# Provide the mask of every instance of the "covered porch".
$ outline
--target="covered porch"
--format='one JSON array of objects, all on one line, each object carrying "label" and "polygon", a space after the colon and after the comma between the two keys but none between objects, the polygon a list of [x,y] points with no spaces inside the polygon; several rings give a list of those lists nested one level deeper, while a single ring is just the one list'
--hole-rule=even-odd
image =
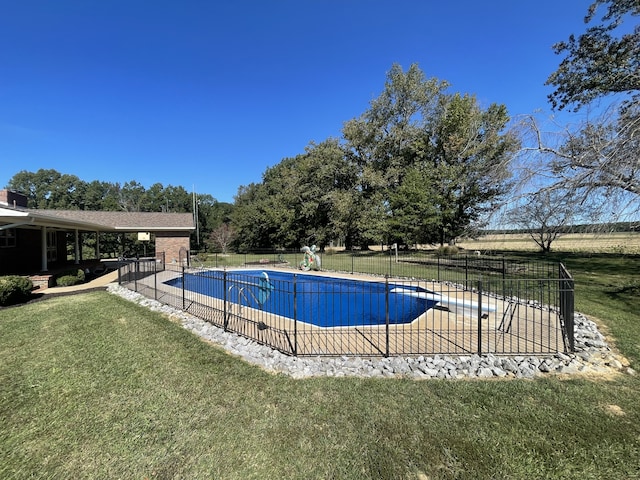
[{"label": "covered porch", "polygon": [[[12,192],[0,191],[0,260],[0,275],[14,274],[47,277],[75,267],[86,269],[92,272],[97,269],[104,269],[104,260],[116,260],[120,257],[136,255],[126,248],[125,239],[127,234],[138,234],[147,256],[157,256],[164,261],[176,263],[190,250],[190,235],[195,229],[192,213],[133,212],[27,209],[25,196]],[[103,251],[104,238],[111,237],[108,251]]]}]

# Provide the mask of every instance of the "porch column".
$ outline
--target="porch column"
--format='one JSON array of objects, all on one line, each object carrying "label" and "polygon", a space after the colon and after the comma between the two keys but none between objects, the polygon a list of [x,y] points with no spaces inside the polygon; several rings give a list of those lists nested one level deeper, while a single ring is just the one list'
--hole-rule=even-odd
[{"label": "porch column", "polygon": [[41,271],[46,272],[48,271],[47,254],[47,227],[43,226],[41,229]]},{"label": "porch column", "polygon": [[79,230],[75,228],[75,250],[74,254],[75,260],[74,262],[77,266],[80,262],[80,258],[79,239]]},{"label": "porch column", "polygon": [[96,231],[96,240],[95,249],[96,257],[99,261],[100,257],[100,242],[99,231]]}]

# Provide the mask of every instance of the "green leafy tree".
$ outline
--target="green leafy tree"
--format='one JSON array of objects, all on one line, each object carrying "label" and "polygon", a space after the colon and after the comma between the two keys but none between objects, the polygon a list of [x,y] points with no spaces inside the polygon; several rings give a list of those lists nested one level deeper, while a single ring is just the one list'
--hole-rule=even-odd
[{"label": "green leafy tree", "polygon": [[[518,145],[514,135],[504,132],[509,119],[505,106],[494,104],[483,110],[472,95],[446,94],[447,83],[425,77],[416,64],[404,72],[395,64],[388,75],[384,92],[371,103],[371,108],[360,117],[347,123],[343,131],[352,162],[358,169],[360,183],[358,187],[361,210],[354,223],[362,228],[364,241],[395,238],[399,235],[411,240],[425,240],[437,238],[440,243],[452,241],[493,206],[496,200],[506,192],[509,163]],[[415,191],[417,181],[422,182],[423,193]],[[417,204],[408,205],[405,195],[410,195]],[[416,230],[416,216],[420,217],[420,235]]]},{"label": "green leafy tree", "polygon": [[83,203],[82,199],[85,183],[74,175],[63,174],[53,169],[40,169],[36,172],[21,171],[12,177],[6,187],[25,194],[28,199],[29,208],[52,209],[80,209]]},{"label": "green leafy tree", "polygon": [[606,6],[606,12],[602,17],[602,23],[589,27],[586,32],[577,37],[572,34],[567,41],[561,41],[554,45],[555,54],[565,55],[557,70],[550,75],[546,83],[557,88],[548,97],[554,108],[562,109],[573,104],[576,110],[596,99],[610,94],[632,94],[635,100],[640,89],[640,25],[636,24],[631,31],[625,32],[623,28],[625,22],[640,14],[640,0],[597,0],[591,4],[584,20],[587,24],[593,21],[599,8]]},{"label": "green leafy tree", "polygon": [[330,139],[318,144],[313,143],[308,146],[305,153],[296,157],[287,163],[288,173],[283,175],[286,185],[282,186],[280,200],[282,206],[291,212],[291,223],[286,227],[287,239],[286,246],[297,248],[301,246],[314,244],[321,248],[327,245],[333,240],[344,238],[343,224],[336,206],[342,197],[353,190],[355,178],[355,172],[345,160],[344,152],[337,139]]},{"label": "green leafy tree", "polygon": [[127,212],[139,212],[143,211],[145,199],[145,187],[137,181],[133,180],[129,182],[126,182],[123,186],[118,188],[118,201],[121,210]]},{"label": "green leafy tree", "polygon": [[494,105],[481,109],[473,96],[446,95],[447,83],[427,78],[415,64],[406,72],[395,64],[388,74],[384,91],[361,116],[346,123],[343,129],[344,142],[333,139],[308,146],[305,153],[284,160],[264,172],[262,183],[240,188],[232,218],[241,248],[280,247],[299,247],[304,244],[326,245],[333,240],[343,240],[347,248],[387,243],[399,239],[405,242],[432,241],[451,241],[482,216],[506,190],[509,162],[517,145],[515,136],[504,132],[509,117],[504,106]]},{"label": "green leafy tree", "polygon": [[390,197],[390,206],[392,213],[390,220],[391,242],[409,246],[424,243],[434,243],[437,239],[432,233],[437,231],[439,214],[437,205],[433,202],[434,196],[429,187],[433,182],[433,176],[430,168],[425,164],[417,164],[408,168],[401,184],[392,193]]},{"label": "green leafy tree", "polygon": [[169,205],[170,201],[173,208],[173,200],[166,194],[166,190],[162,183],[154,183],[148,188],[144,190],[143,198],[140,203],[141,203],[140,207],[142,211],[159,212],[166,212],[170,211]]},{"label": "green leafy tree", "polygon": [[99,211],[115,211],[119,210],[118,198],[116,185],[110,183],[95,180],[85,184],[82,196],[82,210]]},{"label": "green leafy tree", "polygon": [[[193,194],[187,191],[184,187],[168,185],[162,191],[162,197],[166,199],[169,207],[166,211],[169,212],[180,213],[193,212]],[[151,201],[150,197],[147,202]]]},{"label": "green leafy tree", "polygon": [[318,144],[312,143],[306,148],[306,152],[295,157],[283,159],[280,163],[266,170],[261,184],[242,189],[236,199],[234,214],[234,225],[238,233],[237,237],[257,248],[269,247],[298,248],[306,244],[315,244],[322,248],[333,240],[339,240],[345,236],[345,213],[342,209],[347,203],[344,198],[352,189],[355,176],[353,171],[345,160],[343,151],[337,139],[330,139]]},{"label": "green leafy tree", "polygon": [[218,202],[211,194],[196,194],[196,200],[197,204],[196,207],[198,218],[198,229],[197,234],[199,234],[201,241],[200,246],[197,245],[197,238],[194,238],[195,243],[194,248],[202,248],[207,249],[212,248],[216,248],[215,244],[210,241],[212,232],[220,226],[225,224],[230,225],[234,205],[226,202]]},{"label": "green leafy tree", "polygon": [[432,201],[438,208],[437,221],[437,233],[440,244],[451,243],[488,212],[494,209],[510,187],[508,181],[510,176],[509,165],[520,144],[513,134],[504,131],[510,118],[504,105],[492,104],[484,111],[473,96],[455,94],[442,97],[439,113],[434,119],[429,139],[418,157],[430,167],[431,180],[428,185],[434,192]]},{"label": "green leafy tree", "polygon": [[363,247],[388,240],[390,234],[389,225],[389,192],[400,184],[408,166],[414,163],[413,145],[420,132],[424,130],[437,109],[438,99],[448,87],[447,83],[434,78],[428,79],[415,63],[405,73],[400,65],[394,64],[388,73],[383,92],[371,102],[370,108],[359,117],[346,122],[343,128],[343,134],[351,163],[358,169],[357,197],[353,201],[357,208],[352,215],[352,224],[357,227],[357,238],[347,238],[347,244],[358,243]]},{"label": "green leafy tree", "polygon": [[234,210],[232,216],[232,224],[235,228],[237,233],[236,241],[232,243],[237,250],[243,251],[273,246],[272,240],[275,236],[279,219],[272,217],[273,210],[267,187],[262,183],[253,183],[240,187],[234,199]]}]

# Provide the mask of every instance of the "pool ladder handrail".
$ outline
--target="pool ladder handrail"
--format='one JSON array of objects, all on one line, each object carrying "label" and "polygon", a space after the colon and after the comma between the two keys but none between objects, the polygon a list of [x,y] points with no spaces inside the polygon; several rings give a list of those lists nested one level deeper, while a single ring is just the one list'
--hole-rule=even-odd
[{"label": "pool ladder handrail", "polygon": [[[246,303],[246,306],[250,307],[249,303],[249,299],[245,292],[245,287],[240,287],[236,284],[232,284],[232,285],[228,287],[228,298],[230,298],[230,295],[233,288],[238,288],[238,301],[237,305],[239,306],[238,313],[241,313],[244,305],[241,301],[243,297]],[[259,307],[261,305],[259,301],[251,290],[248,290],[248,292]]]}]

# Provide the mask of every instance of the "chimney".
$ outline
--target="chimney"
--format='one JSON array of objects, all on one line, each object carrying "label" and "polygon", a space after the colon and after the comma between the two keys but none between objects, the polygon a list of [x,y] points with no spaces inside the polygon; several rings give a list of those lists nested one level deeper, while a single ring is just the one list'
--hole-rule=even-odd
[{"label": "chimney", "polygon": [[11,206],[14,208],[18,207],[22,207],[26,208],[28,199],[26,195],[13,191],[4,189],[0,191],[0,206]]}]

